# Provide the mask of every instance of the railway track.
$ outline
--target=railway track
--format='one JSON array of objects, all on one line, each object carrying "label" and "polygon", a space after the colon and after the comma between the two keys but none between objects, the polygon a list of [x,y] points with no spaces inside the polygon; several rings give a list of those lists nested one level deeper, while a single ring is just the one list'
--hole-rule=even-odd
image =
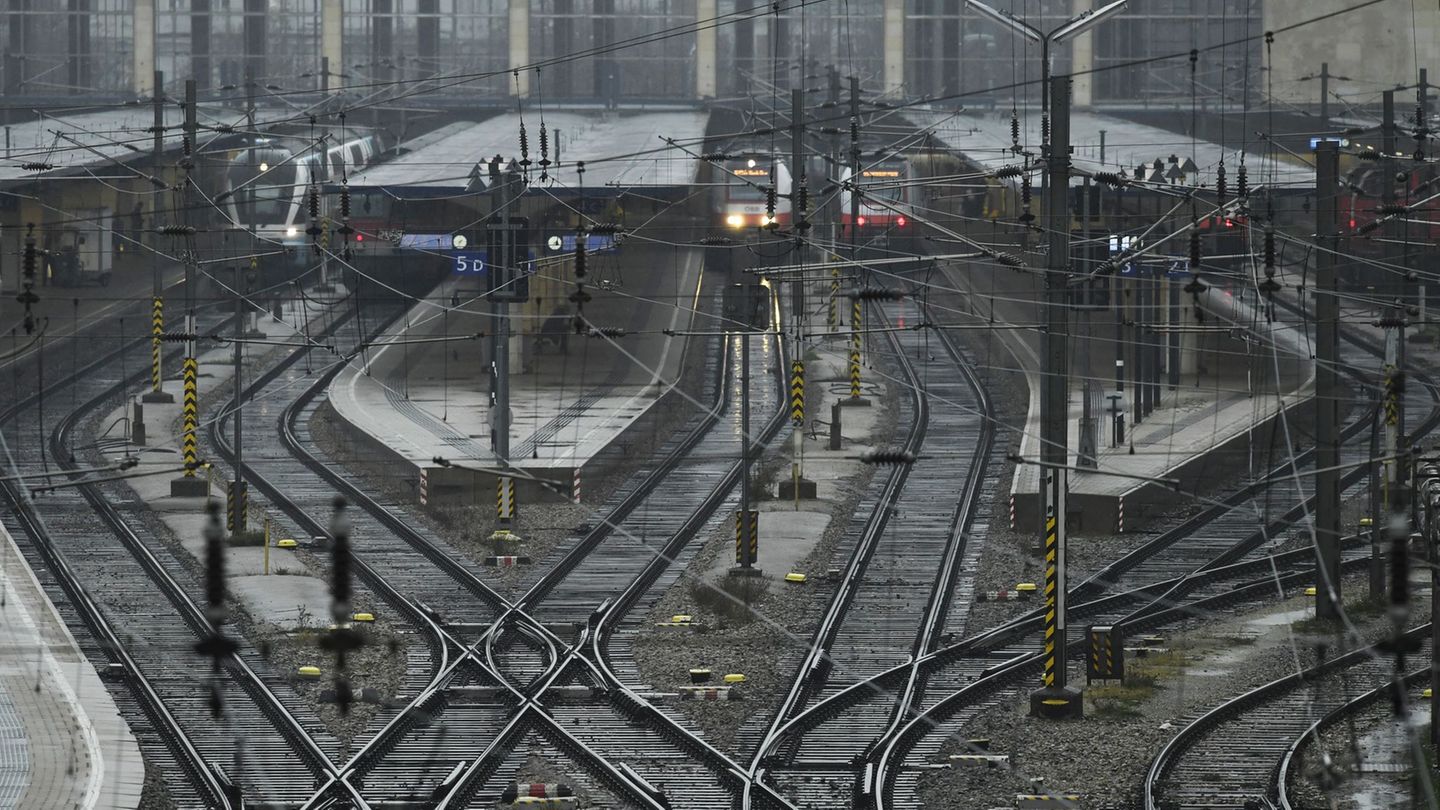
[{"label": "railway track", "polygon": [[[1429,680],[1429,667],[1413,671],[1401,678],[1399,685],[1393,679],[1334,708],[1318,719],[1290,742],[1283,754],[1272,778],[1271,795],[1278,810],[1297,810],[1302,806],[1295,792],[1302,779],[1314,778],[1314,774],[1305,774],[1306,770],[1329,770],[1331,764],[1323,761],[1317,764],[1308,760],[1308,756],[1319,743],[1323,732],[1344,722],[1354,723],[1358,715],[1385,698],[1396,699],[1403,711],[1414,712],[1422,705],[1419,687]],[[1407,754],[1412,750],[1409,742],[1418,725],[1397,717],[1391,732],[1404,740],[1403,747]],[[1364,772],[1366,763],[1356,761],[1352,766]],[[1399,785],[1386,784],[1386,792],[1393,793]],[[1393,772],[1381,778],[1399,778]],[[1356,753],[1362,757],[1363,745]]]},{"label": "railway track", "polygon": [[[417,624],[432,623],[430,648],[449,658],[446,666],[411,666],[409,706],[391,714],[347,765],[347,777],[367,785],[367,797],[383,800],[375,785],[396,790],[392,800],[412,800],[424,794],[446,806],[494,801],[502,785],[492,784],[496,774],[513,773],[513,752],[505,748],[535,732],[564,752],[580,757],[599,777],[633,799],[653,803],[654,787],[643,774],[649,769],[667,785],[677,806],[710,806],[740,787],[732,766],[712,748],[614,680],[603,691],[615,720],[596,721],[594,700],[583,706],[584,722],[546,692],[554,686],[599,686],[595,665],[548,629],[559,619],[551,615],[542,625],[517,605],[486,594],[490,614],[459,623],[410,602],[403,590],[388,582],[388,568],[368,565],[373,543],[394,547],[396,536],[427,561],[430,579],[440,567],[447,583],[437,587],[482,590],[485,586],[457,560],[461,556],[417,531],[396,506],[379,504],[311,452],[304,427],[327,380],[321,377],[287,407],[279,420],[288,461],[272,447],[250,450],[247,469],[253,477],[266,466],[255,485],[305,529],[320,529],[317,519],[288,496],[305,490],[307,480],[321,482],[315,498],[337,489],[358,502],[364,514],[384,524],[378,528],[356,520],[353,542],[361,564],[357,569],[368,586],[405,614],[427,613]],[[696,440],[703,439],[718,416],[718,405],[684,438],[676,441],[665,463],[638,478],[642,483],[621,497],[621,507],[608,522],[626,529],[625,516],[662,481],[673,481],[676,464],[684,465]],[[507,629],[536,651],[517,667],[506,662],[514,647],[498,648],[494,640]],[[251,397],[268,396],[264,386],[286,387],[285,370],[277,366],[251,388]],[[670,752],[645,757],[632,730],[637,713],[646,715],[649,752]],[[695,455],[694,482],[705,481],[714,463],[708,446]],[[737,478],[729,474],[703,506],[712,512]],[[686,526],[710,518],[691,510],[672,536],[687,540]],[[708,763],[688,779],[676,779],[695,756]],[[572,569],[591,556],[583,538],[574,552]],[[442,719],[459,705],[468,723],[452,724]],[[644,571],[631,586],[642,591],[656,584]],[[290,484],[284,493],[265,482],[271,475]],[[630,772],[617,770],[609,761],[630,757]],[[214,440],[224,451],[224,426],[217,423]],[[690,506],[666,504],[671,520]],[[467,632],[463,639],[441,637],[455,627]],[[553,576],[580,581],[562,565]],[[531,672],[547,674],[546,683],[536,685]],[[489,699],[475,700],[476,686],[489,693]],[[416,723],[418,714],[443,722]],[[585,680],[581,685],[568,680],[578,671]],[[727,373],[725,363],[716,363],[716,376]],[[419,565],[414,554],[406,554],[409,566]],[[579,617],[584,625],[595,605]],[[715,771],[724,770],[724,789]],[[778,411],[778,390],[771,405]]]},{"label": "railway track", "polygon": [[[1357,702],[1378,699],[1394,687],[1396,682],[1420,678],[1428,669],[1397,678],[1394,656],[1379,645],[1354,650],[1269,683],[1226,702],[1192,720],[1166,744],[1153,761],[1143,784],[1146,810],[1158,810],[1162,807],[1184,810],[1214,810],[1244,806],[1246,802],[1269,802],[1283,794],[1284,777],[1296,746],[1332,713],[1353,708]],[[1405,632],[1404,639],[1421,645],[1416,657],[1428,658],[1429,624]]]},{"label": "railway track", "polygon": [[[1166,542],[1151,542],[1129,557],[1131,570],[1145,563],[1150,576],[1165,576],[1161,580],[1085,600],[1074,595],[1104,593],[1113,579],[1109,570],[1102,570],[1073,589],[1069,617],[1091,624],[1120,624],[1129,632],[1151,629],[1212,611],[1270,598],[1280,589],[1313,583],[1313,553],[1306,549],[1278,553],[1279,531],[1287,523],[1253,520],[1261,527],[1238,535],[1227,546],[1218,532],[1206,532],[1198,554],[1180,541],[1201,531],[1209,522],[1191,519],[1160,535]],[[945,740],[957,734],[969,720],[1001,698],[1003,691],[1019,685],[1038,671],[1039,611],[935,653],[925,665],[932,668],[931,694],[922,710],[876,756],[874,807],[915,806],[918,772],[903,763],[923,764],[934,760]],[[1309,478],[1304,475],[1308,454],[1288,469],[1279,468],[1260,483],[1275,483],[1298,503],[1278,502],[1253,484],[1242,485],[1235,494],[1220,499],[1227,507],[1208,510],[1201,515],[1215,520],[1231,513],[1235,501],[1265,496],[1288,520],[1301,521],[1308,514]],[[1424,389],[1429,409],[1407,408],[1407,427],[1422,436],[1440,424],[1440,390],[1430,378],[1412,373]],[[1359,369],[1379,348],[1348,333],[1341,358],[1350,369]],[[1361,570],[1367,563],[1368,549],[1352,541],[1343,557],[1346,571]],[[1342,449],[1342,461],[1369,457],[1353,445],[1360,432],[1351,429],[1351,444]],[[1083,653],[1078,622],[1071,625],[1071,658]],[[872,691],[894,681],[897,674],[889,671],[866,687]],[[1362,477],[1360,469],[1342,477],[1342,487],[1354,488]],[[844,704],[824,708],[831,713]]]},{"label": "railway track", "polygon": [[[193,645],[212,629],[191,594],[201,589],[183,573],[187,565],[162,546],[145,541],[135,527],[139,506],[128,491],[116,485],[79,484],[84,474],[64,475],[82,466],[73,453],[75,436],[90,415],[121,405],[123,392],[148,374],[148,338],[106,353],[55,387],[47,402],[36,396],[13,405],[5,420],[22,436],[43,435],[47,423],[51,431],[38,442],[22,441],[11,460],[17,472],[34,473],[46,467],[72,485],[36,501],[7,486],[5,494],[15,508],[7,517],[18,540],[68,623],[94,633],[82,644],[92,661],[119,663],[132,694],[119,699],[122,710],[129,708],[141,746],[159,768],[170,762],[168,785],[179,806],[228,806],[252,791],[300,799],[311,783],[333,769],[334,742],[252,650],[243,650],[223,667],[212,687],[224,700],[225,713],[219,721],[211,717],[210,690],[194,671],[202,666]],[[256,745],[253,758],[236,757],[238,739]],[[82,458],[100,461],[92,443],[84,442]]]},{"label": "railway track", "polygon": [[[938,646],[955,596],[969,597],[955,588],[972,532],[984,533],[985,525],[972,526],[986,494],[998,483],[989,462],[994,435],[993,411],[984,389],[960,351],[946,335],[928,330],[886,331],[888,349],[874,365],[899,370],[899,383],[911,389],[912,407],[899,423],[906,436],[902,450],[919,457],[912,463],[899,465],[876,483],[851,522],[850,535],[857,539],[837,590],[794,680],[750,766],[757,779],[769,779],[800,806],[831,807],[850,804],[855,785],[855,765],[875,742],[889,734],[910,711],[924,689],[924,674],[913,663]],[[893,696],[869,702],[801,737],[788,734],[787,724],[813,700],[840,693],[871,675],[897,665],[910,671]],[[881,324],[925,322],[924,305],[910,299],[878,306]]]}]

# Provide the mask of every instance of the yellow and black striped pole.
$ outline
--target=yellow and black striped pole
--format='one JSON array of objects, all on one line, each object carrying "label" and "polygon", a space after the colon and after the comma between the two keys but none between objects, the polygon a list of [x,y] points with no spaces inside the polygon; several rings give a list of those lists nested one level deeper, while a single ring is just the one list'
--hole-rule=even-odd
[{"label": "yellow and black striped pole", "polygon": [[164,329],[164,301],[162,297],[157,296],[153,298],[152,309],[152,366],[151,373],[152,391],[160,392],[162,385],[162,340]]},{"label": "yellow and black striped pole", "polygon": [[174,403],[173,395],[163,390],[163,357],[162,346],[165,326],[164,305],[164,298],[157,293],[152,300],[151,390],[143,394],[142,401],[148,403]]},{"label": "yellow and black striped pole", "polygon": [[[831,282],[827,321],[828,328],[835,329],[840,325],[839,318],[840,274],[839,265],[831,267]],[[837,261],[838,257],[832,255],[832,261]]]},{"label": "yellow and black striped pole", "polygon": [[795,360],[792,364],[791,391],[791,415],[793,424],[797,426],[803,426],[805,415],[805,367],[803,361]]},{"label": "yellow and black striped pole", "polygon": [[182,364],[183,386],[182,415],[183,422],[182,445],[183,460],[185,467],[184,475],[191,478],[195,477],[199,465],[197,432],[198,424],[198,361],[193,357],[186,357]]},{"label": "yellow and black striped pole", "polygon": [[736,554],[736,564],[749,569],[758,559],[758,510],[741,510],[736,512],[735,542]]},{"label": "yellow and black striped pole", "polygon": [[513,478],[508,476],[497,476],[497,520],[504,525],[513,521],[516,513],[515,482]]},{"label": "yellow and black striped pole", "polygon": [[849,358],[850,398],[853,403],[861,400],[861,331],[863,324],[863,300],[857,297],[852,300],[851,327],[851,344]]},{"label": "yellow and black striped pole", "polygon": [[[1055,687],[1057,678],[1057,632],[1063,632],[1057,596],[1058,578],[1058,527],[1056,518],[1052,515],[1047,515],[1044,548],[1045,560],[1044,583],[1045,612],[1044,619],[1044,654],[1042,683],[1047,687]],[[1058,666],[1063,666],[1063,661],[1059,661]]]}]

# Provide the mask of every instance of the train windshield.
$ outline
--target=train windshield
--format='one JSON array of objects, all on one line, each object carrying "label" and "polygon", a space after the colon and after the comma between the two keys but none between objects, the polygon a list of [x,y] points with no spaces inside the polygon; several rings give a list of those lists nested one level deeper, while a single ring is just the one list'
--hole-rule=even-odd
[{"label": "train windshield", "polygon": [[232,161],[228,173],[229,187],[235,190],[233,197],[240,225],[252,225],[282,223],[288,220],[293,199],[297,172],[289,150],[269,148],[257,148],[240,152]]}]

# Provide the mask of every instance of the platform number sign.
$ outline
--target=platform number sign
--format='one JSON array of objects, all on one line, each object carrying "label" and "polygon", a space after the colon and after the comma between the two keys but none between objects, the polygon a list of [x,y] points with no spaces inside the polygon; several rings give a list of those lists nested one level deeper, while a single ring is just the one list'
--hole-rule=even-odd
[{"label": "platform number sign", "polygon": [[486,252],[457,252],[452,254],[453,264],[453,272],[460,275],[485,277],[488,269],[487,256]]}]

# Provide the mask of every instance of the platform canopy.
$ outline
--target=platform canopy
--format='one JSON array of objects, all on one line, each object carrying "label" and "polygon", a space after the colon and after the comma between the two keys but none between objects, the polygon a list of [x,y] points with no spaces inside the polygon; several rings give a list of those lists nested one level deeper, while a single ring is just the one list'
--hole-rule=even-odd
[{"label": "platform canopy", "polygon": [[[454,123],[406,144],[402,153],[349,178],[351,189],[383,189],[398,198],[436,197],[484,190],[489,183],[485,163],[498,154],[505,163],[520,160],[520,126],[523,117],[531,162],[528,194],[613,196],[628,191],[652,191],[690,187],[695,182],[700,162],[690,152],[698,153],[709,115],[701,110],[640,113],[546,111],[543,117],[537,112],[509,113],[485,120]],[[550,161],[547,179],[541,180],[540,131],[543,122],[548,134]],[[690,147],[691,152],[667,146],[665,137]]]}]

